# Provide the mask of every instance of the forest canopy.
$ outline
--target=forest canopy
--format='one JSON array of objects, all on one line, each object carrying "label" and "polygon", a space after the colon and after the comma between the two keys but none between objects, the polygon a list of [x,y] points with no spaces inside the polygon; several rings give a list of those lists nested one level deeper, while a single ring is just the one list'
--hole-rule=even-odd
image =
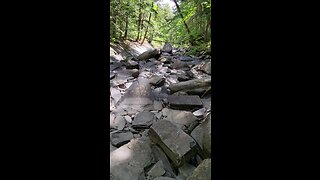
[{"label": "forest canopy", "polygon": [[152,44],[163,44],[167,42],[171,43],[175,46],[190,47],[194,52],[209,49],[211,45],[211,0],[170,0],[174,5],[172,10],[168,4],[164,4],[161,0],[110,0],[110,42],[116,42],[122,40],[129,40],[143,43],[147,41]]}]

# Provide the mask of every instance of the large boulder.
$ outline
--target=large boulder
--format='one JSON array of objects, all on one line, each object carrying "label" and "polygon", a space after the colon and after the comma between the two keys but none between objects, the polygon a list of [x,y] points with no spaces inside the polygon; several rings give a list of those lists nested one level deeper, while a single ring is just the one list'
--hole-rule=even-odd
[{"label": "large boulder", "polygon": [[157,49],[153,49],[155,50],[149,50],[144,52],[137,57],[137,59],[141,61],[150,59],[151,58],[157,58],[155,59],[159,58],[160,54],[160,51]]},{"label": "large boulder", "polygon": [[173,51],[172,45],[170,43],[166,43],[163,47],[161,51],[165,53],[173,54],[172,53],[172,49]]},{"label": "large boulder", "polygon": [[192,158],[196,153],[196,143],[193,138],[192,138],[187,134],[171,122],[166,120],[159,120],[150,127],[149,133],[150,139],[155,143],[159,145],[164,151],[168,157],[172,160],[174,167],[178,168],[182,166]]}]

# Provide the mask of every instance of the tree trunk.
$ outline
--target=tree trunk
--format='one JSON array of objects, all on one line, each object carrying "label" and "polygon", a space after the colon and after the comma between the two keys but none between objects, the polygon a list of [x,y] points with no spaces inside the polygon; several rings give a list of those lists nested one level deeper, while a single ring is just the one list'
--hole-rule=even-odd
[{"label": "tree trunk", "polygon": [[139,40],[140,34],[140,29],[142,16],[141,11],[142,7],[140,6],[142,6],[140,3],[139,10],[139,14],[138,23],[138,27],[137,31],[138,29],[138,34],[136,40],[137,42]]},{"label": "tree trunk", "polygon": [[[183,21],[183,22],[188,33],[190,37],[190,40],[189,41],[191,45],[194,45],[194,38],[192,36],[189,28],[185,21]],[[173,0],[181,17],[183,19],[184,18],[182,14],[179,6],[176,0]]]},{"label": "tree trunk", "polygon": [[[147,25],[146,29],[143,40],[142,39],[141,46],[143,44],[145,39],[148,32],[148,28],[151,20],[151,17],[152,13],[150,12],[148,21],[148,25]],[[153,7],[153,2],[152,5]]]},{"label": "tree trunk", "polygon": [[128,16],[126,16],[125,28],[124,39],[126,40],[127,39],[128,25]]}]

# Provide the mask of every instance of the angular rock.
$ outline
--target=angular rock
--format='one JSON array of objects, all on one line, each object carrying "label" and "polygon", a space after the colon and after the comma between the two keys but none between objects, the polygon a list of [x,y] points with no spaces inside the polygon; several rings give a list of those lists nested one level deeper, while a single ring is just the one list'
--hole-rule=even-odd
[{"label": "angular rock", "polygon": [[191,176],[188,177],[187,180],[211,180],[211,160],[210,158],[208,159],[203,160],[199,166],[192,172]]},{"label": "angular rock", "polygon": [[206,62],[200,69],[204,72],[210,75],[211,75],[211,62]]},{"label": "angular rock", "polygon": [[173,51],[172,45],[169,43],[167,43],[163,46],[162,51],[163,52],[167,53],[172,54],[172,49]]},{"label": "angular rock", "polygon": [[172,69],[176,69],[187,70],[185,71],[190,70],[190,68],[187,63],[183,62],[179,60],[175,60],[172,62],[174,62],[171,66]]},{"label": "angular rock", "polygon": [[156,118],[155,119],[155,114],[151,112],[145,111],[138,113],[135,117],[132,123],[132,127],[136,129],[140,129],[149,128],[155,120]]},{"label": "angular rock", "polygon": [[156,145],[152,145],[151,148],[153,153],[156,160],[157,161],[162,161],[164,170],[165,170],[165,172],[164,176],[171,177],[175,177],[175,174],[167,157],[160,147],[159,147]]},{"label": "angular rock", "polygon": [[173,109],[188,110],[199,109],[203,107],[203,104],[199,96],[187,95],[189,96],[183,95],[179,96],[173,95],[169,95],[167,99],[169,104],[169,107]]},{"label": "angular rock", "polygon": [[139,65],[138,62],[132,60],[128,60],[126,64],[126,68],[129,69],[139,69]]},{"label": "angular rock", "polygon": [[159,59],[159,61],[165,64],[169,64],[171,62],[172,58],[168,56],[161,56]]},{"label": "angular rock", "polygon": [[110,72],[110,79],[113,79],[114,78],[116,74],[114,72]]},{"label": "angular rock", "polygon": [[149,79],[149,83],[154,86],[159,87],[163,86],[165,82],[165,78],[155,75],[153,76]]},{"label": "angular rock", "polygon": [[155,163],[153,155],[151,149],[150,145],[150,141],[146,138],[136,138],[138,139],[133,139],[128,143],[122,146],[110,154],[110,179],[127,180],[136,180],[145,179],[144,168],[149,166],[153,163]]},{"label": "angular rock", "polygon": [[154,98],[152,94],[151,87],[148,80],[144,78],[138,78],[138,81],[134,82],[127,90],[125,93],[118,102],[117,105],[118,108],[127,109],[134,109],[138,111],[149,110],[153,110],[153,100]]},{"label": "angular rock", "polygon": [[206,108],[202,108],[198,110],[193,112],[193,113],[196,117],[200,117],[200,118],[204,116],[207,111],[206,112]]},{"label": "angular rock", "polygon": [[115,88],[110,88],[110,90],[111,96],[114,100],[116,104],[120,99],[122,95],[121,94],[120,90],[119,90]]},{"label": "angular rock", "polygon": [[162,111],[162,113],[164,117],[165,120],[168,120],[176,124],[183,125],[187,127],[189,127],[192,122],[199,120],[190,112],[186,111],[174,110],[166,108],[165,107]]},{"label": "angular rock", "polygon": [[191,133],[192,138],[195,140],[200,147],[204,154],[203,153],[204,158],[211,157],[211,114],[209,114],[204,122],[202,123],[194,129]]},{"label": "angular rock", "polygon": [[186,163],[181,167],[179,169],[179,175],[183,175],[185,177],[189,177],[196,168],[196,167],[188,163]]},{"label": "angular rock", "polygon": [[155,58],[157,59],[160,55],[160,51],[156,49],[152,50],[149,50],[144,52],[137,57],[137,59],[141,61],[143,60],[147,60],[151,58]]},{"label": "angular rock", "polygon": [[189,77],[185,75],[178,75],[178,79],[177,77],[178,81],[183,82],[181,81],[186,81],[190,80],[190,77]]},{"label": "angular rock", "polygon": [[174,166],[178,168],[179,167],[183,166],[184,163],[189,161],[196,153],[196,142],[189,135],[184,132],[171,122],[167,120],[159,120],[152,125],[149,131],[149,135],[152,141],[157,144],[163,149],[166,154],[172,161]]},{"label": "angular rock", "polygon": [[158,177],[165,174],[164,166],[161,160],[159,160],[150,170],[147,174],[149,176],[151,176],[151,178]]},{"label": "angular rock", "polygon": [[111,133],[110,138],[111,143],[116,147],[119,147],[127,143],[132,139],[134,138],[132,133],[129,131],[117,131],[119,132]]},{"label": "angular rock", "polygon": [[123,130],[124,126],[125,128],[126,123],[125,119],[119,114],[115,115],[109,115],[111,116],[109,117],[113,119],[110,119],[110,127],[111,128],[119,130]]},{"label": "angular rock", "polygon": [[132,118],[129,116],[128,115],[124,116],[124,117],[127,123],[132,123]]}]

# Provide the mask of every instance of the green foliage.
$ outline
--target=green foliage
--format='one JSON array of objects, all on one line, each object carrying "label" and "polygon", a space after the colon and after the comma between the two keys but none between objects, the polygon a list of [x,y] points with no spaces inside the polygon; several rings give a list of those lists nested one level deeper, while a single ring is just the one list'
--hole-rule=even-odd
[{"label": "green foliage", "polygon": [[[141,40],[145,34],[147,39],[159,40],[165,42],[171,42],[183,46],[190,46],[190,41],[192,37],[196,42],[189,52],[198,52],[204,50],[211,42],[211,6],[211,1],[207,0],[186,0],[178,2],[181,12],[181,14],[177,11],[172,12],[168,4],[163,5],[157,0],[110,0],[110,40],[115,41],[127,35],[127,39],[135,40],[139,32]],[[140,29],[138,29],[139,25],[139,17],[141,17]],[[190,31],[189,33],[186,29],[185,24],[186,23]],[[150,22],[148,21],[151,13]],[[154,44],[159,44],[159,42],[155,42]],[[182,14],[183,18],[180,18]]]}]

